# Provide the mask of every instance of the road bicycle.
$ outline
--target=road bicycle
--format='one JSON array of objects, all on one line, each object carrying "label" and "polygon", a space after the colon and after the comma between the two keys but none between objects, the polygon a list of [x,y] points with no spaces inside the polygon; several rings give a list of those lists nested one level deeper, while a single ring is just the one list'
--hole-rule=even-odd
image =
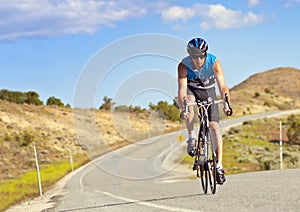
[{"label": "road bicycle", "polygon": [[188,111],[188,106],[192,106],[196,105],[198,108],[198,115],[200,124],[197,143],[196,150],[195,158],[193,167],[193,171],[196,171],[197,177],[201,179],[201,183],[204,194],[208,194],[207,193],[209,185],[213,195],[216,191],[216,170],[217,158],[215,150],[216,148],[212,139],[210,131],[210,123],[208,115],[208,111],[209,107],[213,104],[220,104],[226,102],[228,107],[223,110],[227,110],[229,108],[230,112],[230,116],[232,115],[233,111],[229,104],[227,92],[225,95],[225,99],[219,100],[213,100],[209,98],[205,101],[196,100],[195,102],[187,102],[185,97],[184,99],[185,111]]}]

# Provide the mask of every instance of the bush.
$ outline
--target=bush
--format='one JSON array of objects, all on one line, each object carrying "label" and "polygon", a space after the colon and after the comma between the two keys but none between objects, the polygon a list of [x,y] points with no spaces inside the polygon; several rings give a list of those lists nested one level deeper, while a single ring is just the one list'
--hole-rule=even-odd
[{"label": "bush", "polygon": [[64,107],[64,105],[60,99],[53,96],[51,98],[50,96],[47,100],[46,105],[56,105],[60,107]]},{"label": "bush", "polygon": [[25,93],[25,98],[24,102],[28,104],[41,105],[43,105],[43,103],[39,98],[39,94],[33,91],[28,91],[30,92]]},{"label": "bush", "polygon": [[35,137],[32,133],[28,131],[24,131],[23,138],[20,140],[19,145],[21,147],[25,147],[27,146],[34,141]]},{"label": "bush", "polygon": [[161,111],[163,113],[167,120],[175,121],[179,121],[180,119],[180,114],[179,110],[177,106],[173,104],[174,105],[169,105],[168,102],[164,101],[159,101],[157,105],[158,106],[156,106],[151,103],[150,104],[150,109],[155,110]]},{"label": "bush", "polygon": [[99,109],[101,110],[110,111],[115,103],[112,101],[112,98],[108,98],[106,95],[103,99],[104,103],[101,105]]},{"label": "bush", "polygon": [[272,91],[268,88],[266,88],[264,89],[265,93],[266,93],[270,94],[271,92]]},{"label": "bush", "polygon": [[289,126],[287,133],[287,136],[289,140],[291,143],[300,144],[300,116],[291,115],[288,119],[287,122]]},{"label": "bush", "polygon": [[33,91],[26,92],[10,91],[6,89],[2,89],[1,91],[0,89],[0,99],[3,100],[14,103],[19,104],[25,104],[23,103],[38,105],[43,105],[43,103],[39,98],[39,94]]}]

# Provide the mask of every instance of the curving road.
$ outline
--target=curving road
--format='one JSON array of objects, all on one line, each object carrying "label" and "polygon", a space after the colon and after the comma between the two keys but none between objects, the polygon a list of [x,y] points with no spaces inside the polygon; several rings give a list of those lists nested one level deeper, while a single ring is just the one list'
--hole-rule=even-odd
[{"label": "curving road", "polygon": [[[72,173],[72,177],[67,181],[62,192],[56,192],[47,203],[49,208],[43,211],[160,211],[257,211],[299,211],[300,205],[300,195],[299,191],[300,185],[300,170],[296,169],[292,170],[273,171],[239,174],[227,176],[227,182],[223,185],[218,187],[215,195],[203,195],[200,186],[199,179],[195,178],[192,170],[184,171],[172,162],[185,151],[185,144],[176,141],[179,132],[142,141],[98,158],[89,164]],[[32,202],[31,207],[23,205],[21,210],[40,211]],[[240,119],[230,119],[230,125],[241,124],[245,118]],[[255,115],[252,119],[260,118]],[[10,211],[17,211],[17,207]],[[266,114],[270,116],[275,114]]]}]

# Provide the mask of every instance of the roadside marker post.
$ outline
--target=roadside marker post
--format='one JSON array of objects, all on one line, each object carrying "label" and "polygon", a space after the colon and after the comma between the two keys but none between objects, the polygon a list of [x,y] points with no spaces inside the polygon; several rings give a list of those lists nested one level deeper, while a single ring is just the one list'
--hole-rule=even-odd
[{"label": "roadside marker post", "polygon": [[283,168],[283,157],[282,142],[282,123],[280,120],[280,139],[279,143],[280,149],[280,170],[284,169]]},{"label": "roadside marker post", "polygon": [[35,143],[33,144],[35,157],[36,165],[37,172],[38,182],[40,194],[41,199],[43,195],[42,188],[40,173],[38,161],[36,148]]},{"label": "roadside marker post", "polygon": [[71,169],[73,173],[74,169],[73,160],[72,153],[71,149],[69,149],[69,153],[70,159]]}]

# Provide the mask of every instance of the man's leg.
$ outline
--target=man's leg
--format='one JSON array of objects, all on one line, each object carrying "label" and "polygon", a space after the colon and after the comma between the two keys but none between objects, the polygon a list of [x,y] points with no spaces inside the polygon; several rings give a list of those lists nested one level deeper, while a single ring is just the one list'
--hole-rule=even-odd
[{"label": "man's leg", "polygon": [[214,143],[214,147],[217,155],[217,158],[218,162],[216,166],[217,172],[217,180],[218,184],[223,184],[226,180],[225,175],[222,164],[223,147],[223,143],[222,136],[219,129],[219,123],[215,122],[210,122],[212,138]]},{"label": "man's leg", "polygon": [[[188,119],[186,119],[186,125],[188,132],[188,134],[195,134],[194,127],[194,108],[195,107],[191,106],[190,105],[188,109],[190,114],[189,115]],[[195,101],[195,97],[192,95],[188,95],[187,98],[187,102],[191,102]]]},{"label": "man's leg", "polygon": [[[188,139],[187,143],[188,143],[187,149],[187,153],[191,156],[193,157],[195,155],[195,151],[196,137],[194,129],[194,108],[193,106],[189,106],[189,115],[187,119],[186,120],[186,125],[188,133]],[[195,97],[192,95],[188,95],[187,97],[187,101],[190,102],[191,102],[195,101]]]},{"label": "man's leg", "polygon": [[222,165],[222,161],[223,145],[222,135],[220,133],[219,127],[219,123],[215,122],[211,121],[213,122],[210,122],[211,131],[212,137],[212,141],[213,139],[215,151],[217,155],[218,164]]}]

